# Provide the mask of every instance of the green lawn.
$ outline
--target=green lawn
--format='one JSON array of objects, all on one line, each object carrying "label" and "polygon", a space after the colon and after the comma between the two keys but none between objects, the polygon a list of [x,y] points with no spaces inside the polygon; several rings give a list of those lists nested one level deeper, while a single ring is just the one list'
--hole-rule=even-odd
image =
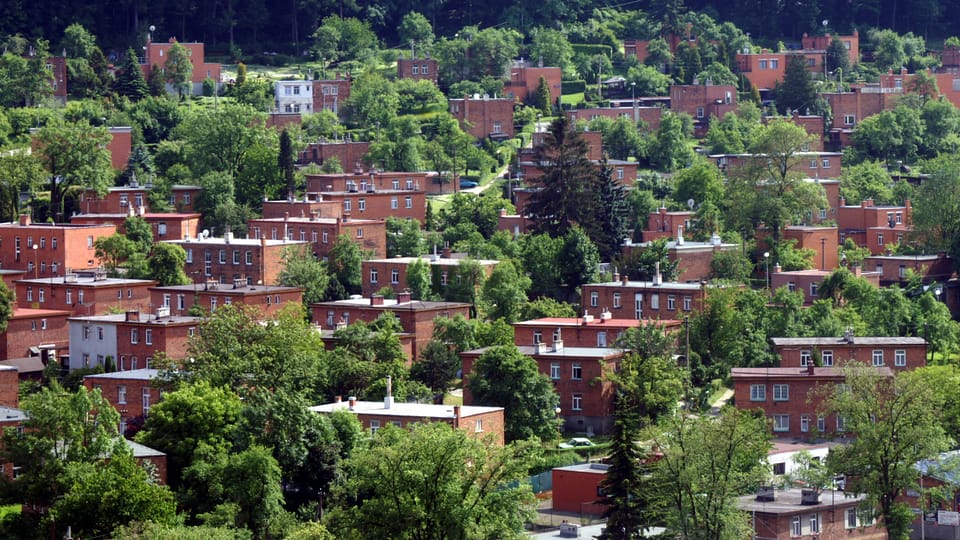
[{"label": "green lawn", "polygon": [[574,107],[578,104],[584,102],[585,98],[584,93],[580,92],[581,93],[567,94],[561,95],[561,104],[568,104]]}]

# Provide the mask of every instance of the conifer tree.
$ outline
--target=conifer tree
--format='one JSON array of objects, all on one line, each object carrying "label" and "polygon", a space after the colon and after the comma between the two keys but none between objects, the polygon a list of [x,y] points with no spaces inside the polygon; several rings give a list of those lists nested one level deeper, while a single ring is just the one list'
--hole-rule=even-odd
[{"label": "conifer tree", "polygon": [[118,94],[125,96],[136,102],[150,94],[142,71],[138,62],[136,53],[133,48],[129,48],[117,73],[115,81],[115,89]]}]

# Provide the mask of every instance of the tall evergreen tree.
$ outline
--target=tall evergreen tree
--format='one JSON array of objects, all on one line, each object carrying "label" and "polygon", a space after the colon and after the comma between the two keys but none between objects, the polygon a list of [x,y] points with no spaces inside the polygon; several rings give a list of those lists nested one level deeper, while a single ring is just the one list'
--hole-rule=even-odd
[{"label": "tall evergreen tree", "polygon": [[627,235],[629,230],[629,208],[624,186],[613,179],[611,170],[605,157],[600,163],[599,177],[598,210],[596,235],[593,239],[603,260],[608,260],[619,252],[620,244]]},{"label": "tall evergreen tree", "polygon": [[137,54],[133,48],[129,48],[124,58],[116,75],[115,83],[115,91],[119,94],[127,97],[136,102],[150,94],[142,71],[139,65]]},{"label": "tall evergreen tree", "polygon": [[294,151],[292,138],[285,128],[281,133],[279,140],[279,146],[278,165],[286,185],[287,197],[294,197],[296,193]]},{"label": "tall evergreen tree", "polygon": [[534,160],[543,174],[538,180],[543,187],[533,194],[526,209],[532,220],[536,231],[546,233],[552,236],[564,236],[576,223],[588,230],[594,230],[596,222],[595,205],[598,183],[595,167],[587,157],[589,145],[565,115],[561,115],[551,125],[542,142],[534,148]]},{"label": "tall evergreen tree", "polygon": [[552,112],[552,105],[550,95],[549,86],[545,78],[541,76],[539,80],[539,83],[534,96],[535,101],[534,106],[538,109],[545,115],[550,115]]},{"label": "tall evergreen tree", "polygon": [[801,54],[792,54],[787,56],[783,84],[777,87],[777,107],[781,113],[786,113],[787,109],[797,111],[803,114],[806,109],[813,107],[816,99],[816,93],[810,73],[807,68],[805,56]]},{"label": "tall evergreen tree", "polygon": [[639,429],[640,421],[636,409],[628,404],[630,400],[620,393],[616,400],[615,417],[609,457],[609,467],[600,485],[604,494],[599,502],[605,506],[603,517],[607,519],[607,525],[599,538],[603,540],[629,540],[641,537],[644,525],[645,501],[642,488],[643,471],[641,461],[645,455],[636,442],[639,438]]}]

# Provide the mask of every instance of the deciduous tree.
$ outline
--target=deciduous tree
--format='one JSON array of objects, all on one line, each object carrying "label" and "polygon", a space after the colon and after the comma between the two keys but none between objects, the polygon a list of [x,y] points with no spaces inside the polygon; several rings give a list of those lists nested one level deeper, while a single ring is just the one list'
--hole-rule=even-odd
[{"label": "deciduous tree", "polygon": [[85,119],[77,122],[66,122],[62,121],[42,127],[34,136],[40,160],[48,175],[50,189],[51,213],[56,221],[65,221],[63,202],[63,194],[72,187],[79,186],[95,190],[101,194],[105,194],[112,180],[109,151],[106,149],[111,137],[104,126],[93,127]]}]

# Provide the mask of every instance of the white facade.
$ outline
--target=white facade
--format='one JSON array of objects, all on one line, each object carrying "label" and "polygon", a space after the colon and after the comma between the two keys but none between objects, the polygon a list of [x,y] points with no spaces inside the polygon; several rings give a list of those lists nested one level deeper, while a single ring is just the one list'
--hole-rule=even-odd
[{"label": "white facade", "polygon": [[70,357],[69,370],[104,366],[108,356],[117,361],[117,323],[124,316],[108,315],[106,316],[74,318],[68,319],[69,329]]},{"label": "white facade", "polygon": [[289,80],[275,82],[275,95],[277,111],[283,113],[312,113],[313,101],[313,85],[312,81],[306,80]]}]

